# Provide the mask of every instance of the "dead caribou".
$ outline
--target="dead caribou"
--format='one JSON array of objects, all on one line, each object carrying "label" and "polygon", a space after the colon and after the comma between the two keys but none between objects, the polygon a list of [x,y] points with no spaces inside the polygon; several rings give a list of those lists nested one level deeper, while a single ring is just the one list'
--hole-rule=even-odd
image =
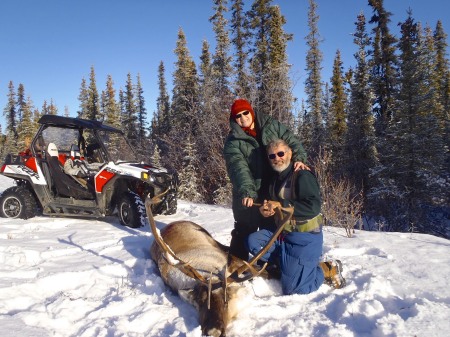
[{"label": "dead caribou", "polygon": [[260,267],[255,266],[256,262],[270,247],[282,230],[283,226],[292,216],[293,209],[278,209],[279,229],[273,236],[271,241],[255,256],[248,263],[228,254],[228,248],[217,241],[202,227],[190,221],[177,221],[169,224],[158,233],[151,209],[152,205],[159,202],[158,195],[152,199],[147,198],[145,204],[148,218],[154,238],[151,248],[151,256],[157,265],[164,282],[184,299],[196,307],[199,313],[199,319],[203,335],[218,337],[225,336],[227,325],[237,314],[236,305],[243,287],[242,282],[261,274],[266,266]]}]

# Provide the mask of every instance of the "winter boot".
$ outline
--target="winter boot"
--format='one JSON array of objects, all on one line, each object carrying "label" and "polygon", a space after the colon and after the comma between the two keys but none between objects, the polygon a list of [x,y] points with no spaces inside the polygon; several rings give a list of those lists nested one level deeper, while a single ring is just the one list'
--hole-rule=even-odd
[{"label": "winter boot", "polygon": [[243,260],[248,261],[249,257],[249,253],[245,245],[245,242],[246,236],[242,234],[234,228],[231,233],[231,239],[229,253],[230,254]]},{"label": "winter boot", "polygon": [[328,260],[330,261],[320,262],[320,266],[323,271],[325,279],[325,283],[334,288],[338,289],[342,288],[346,286],[346,281],[342,274],[343,269],[342,264],[340,260]]},{"label": "winter boot", "polygon": [[266,270],[268,274],[268,279],[281,279],[281,270],[279,266],[275,264],[269,264],[266,268]]}]

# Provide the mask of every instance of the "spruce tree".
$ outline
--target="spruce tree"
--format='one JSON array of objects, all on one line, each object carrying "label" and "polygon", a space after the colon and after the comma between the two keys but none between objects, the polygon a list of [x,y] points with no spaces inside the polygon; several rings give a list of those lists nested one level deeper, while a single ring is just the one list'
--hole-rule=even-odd
[{"label": "spruce tree", "polygon": [[271,112],[264,106],[265,80],[265,72],[269,64],[269,58],[270,38],[269,34],[270,12],[270,8],[272,0],[254,0],[249,11],[247,13],[247,17],[249,21],[249,31],[252,37],[252,46],[251,51],[250,66],[255,83],[254,84],[257,91],[255,97],[253,100],[253,109],[267,114]]},{"label": "spruce tree", "polygon": [[12,135],[16,140],[18,136],[17,123],[17,116],[16,99],[16,95],[14,85],[12,81],[10,81],[8,87],[9,90],[8,95],[8,101],[6,106],[4,109],[4,115],[6,118],[7,125],[6,128],[6,135]]},{"label": "spruce tree", "polygon": [[119,103],[120,118],[120,122],[123,126],[123,129],[125,133],[125,126],[124,124],[127,119],[128,119],[125,101],[125,94],[122,88],[119,89],[119,95],[118,93],[119,100],[118,105]]},{"label": "spruce tree", "polygon": [[22,115],[18,126],[19,132],[18,145],[19,149],[24,150],[29,149],[32,140],[37,130],[37,126],[34,124],[33,117],[33,106],[30,97],[25,101],[18,102],[21,107]]},{"label": "spruce tree", "polygon": [[449,176],[450,176],[449,170],[450,164],[449,154],[450,140],[450,122],[449,124],[450,116],[450,69],[449,60],[447,56],[447,49],[448,45],[447,40],[447,35],[444,31],[441,20],[438,20],[436,26],[433,36],[434,40],[435,59],[434,66],[434,76],[438,95],[437,99],[439,99],[442,109],[434,111],[437,118],[438,118],[441,136],[445,148],[442,153],[446,153],[442,176],[446,176],[446,181],[450,180]]},{"label": "spruce tree", "polygon": [[[397,102],[396,102],[398,87],[398,62],[396,54],[396,47],[397,40],[391,33],[389,28],[390,18],[392,14],[384,8],[383,0],[369,0],[369,4],[372,8],[373,13],[369,23],[374,24],[372,31],[371,59],[369,61],[371,69],[370,74],[370,81],[371,87],[374,97],[372,104],[372,110],[375,117],[374,123],[376,135],[376,144],[379,162],[376,168],[376,180],[372,186],[371,199],[376,198],[376,208],[382,212],[393,214],[397,212],[397,208],[384,197],[392,181],[391,177],[392,161],[391,140],[387,130],[392,121]],[[387,208],[392,206],[392,211]]]},{"label": "spruce tree", "polygon": [[161,151],[158,146],[155,142],[153,150],[152,160],[151,160],[153,165],[157,167],[161,167],[162,166],[161,161]]},{"label": "spruce tree", "polygon": [[[203,132],[199,134],[196,140],[196,148],[199,149],[198,153],[199,157],[198,164],[200,165],[198,169],[202,172],[207,172],[212,169],[214,171],[213,163],[218,161],[213,152],[218,142],[223,146],[222,138],[220,136],[228,127],[219,122],[220,114],[225,114],[224,110],[228,103],[219,104],[223,99],[217,89],[219,81],[219,73],[213,71],[212,57],[209,50],[209,44],[205,39],[202,43],[202,52],[200,58],[199,72],[200,96],[200,103],[199,110],[202,116],[208,116],[208,118],[202,118],[197,121],[200,123],[200,128]],[[200,193],[205,196],[205,201],[211,203],[212,201],[211,196],[215,186],[217,189],[217,182],[221,177],[215,174],[207,174],[201,182],[202,187]],[[220,150],[216,152],[220,157],[222,153]]]},{"label": "spruce tree", "polygon": [[308,113],[307,118],[304,122],[308,124],[304,130],[309,133],[302,135],[307,152],[313,155],[317,154],[321,145],[323,144],[324,134],[322,112],[322,96],[323,98],[321,74],[323,55],[319,48],[321,38],[318,29],[318,23],[319,17],[317,13],[317,3],[313,0],[309,0],[308,21],[309,32],[306,38],[308,48],[306,59],[306,66],[307,78],[305,82],[305,92],[307,96],[306,101]]},{"label": "spruce tree", "polygon": [[[156,103],[156,111],[154,112],[151,124],[151,137],[155,150],[157,149],[162,153],[168,154],[169,149],[167,143],[168,135],[170,134],[172,122],[170,107],[170,98],[167,89],[167,85],[165,77],[165,67],[163,61],[160,61],[158,68],[158,86],[159,92]],[[161,165],[170,168],[174,167],[170,163],[170,158],[167,156],[161,156]],[[155,152],[152,156],[156,156]]]},{"label": "spruce tree", "polygon": [[[116,94],[113,80],[111,75],[107,75],[106,87],[101,96],[102,115],[104,119],[103,121],[104,123],[120,129],[122,129],[121,119],[120,112],[120,107],[116,99]],[[120,140],[118,135],[112,134],[106,141],[116,145],[109,147],[111,148],[120,149]]]},{"label": "spruce tree", "polygon": [[281,14],[279,6],[270,6],[269,36],[269,65],[266,69],[265,77],[266,81],[263,104],[267,107],[270,114],[289,127],[293,127],[294,123],[293,106],[294,102],[294,98],[292,94],[292,84],[289,76],[290,66],[287,57],[287,42],[292,40],[292,35],[285,32],[283,27],[286,23],[285,17]]},{"label": "spruce tree", "polygon": [[243,0],[232,0],[231,11],[231,19],[230,23],[231,27],[231,41],[234,47],[235,52],[234,67],[236,73],[235,86],[235,91],[234,89],[235,96],[246,98],[250,98],[249,77],[247,63],[248,62],[249,38],[248,24],[243,7]]},{"label": "spruce tree", "polygon": [[449,80],[449,75],[450,71],[449,66],[449,61],[447,57],[447,49],[448,45],[447,40],[447,35],[444,30],[441,20],[438,20],[436,26],[433,36],[434,38],[435,62],[434,61],[435,72],[437,79],[437,83],[440,97],[442,101],[443,109],[446,113],[446,116],[438,116],[439,119],[446,120],[448,121],[448,116],[450,109],[450,104],[449,89],[450,85]]},{"label": "spruce tree", "polygon": [[212,63],[211,59],[211,55],[209,50],[210,46],[207,40],[202,40],[202,48],[200,57],[199,74],[199,78],[200,90],[202,97],[202,102],[206,102],[206,97],[212,95],[212,91],[214,90],[213,75]]},{"label": "spruce tree", "polygon": [[176,45],[175,52],[177,59],[175,63],[175,70],[173,76],[173,89],[171,110],[172,118],[172,125],[168,140],[170,155],[173,159],[172,164],[177,170],[181,168],[182,162],[181,160],[180,145],[185,143],[188,136],[195,140],[199,132],[198,121],[200,117],[197,113],[199,106],[199,86],[196,66],[187,47],[186,37],[181,27],[178,32],[178,37]]},{"label": "spruce tree", "polygon": [[409,231],[423,230],[422,226],[425,220],[423,209],[424,197],[430,192],[427,187],[430,179],[434,179],[432,154],[433,142],[436,138],[432,136],[436,129],[436,119],[426,111],[428,106],[428,88],[429,84],[426,80],[426,67],[423,63],[423,54],[421,50],[418,26],[409,12],[408,18],[401,24],[401,37],[398,45],[400,52],[400,75],[396,111],[386,130],[386,136],[389,143],[389,154],[385,156],[387,170],[378,175],[379,179],[384,179],[384,198],[390,208],[384,210],[392,229],[396,230]]},{"label": "spruce tree", "polygon": [[423,113],[422,108],[422,102],[424,98],[423,75],[422,69],[417,69],[420,59],[418,55],[418,36],[417,25],[410,15],[401,25],[401,37],[399,42],[400,56],[400,88],[398,96],[398,108],[392,122],[389,126],[390,145],[391,153],[390,160],[393,166],[389,173],[396,183],[395,189],[399,192],[397,198],[403,201],[404,218],[401,224],[408,230],[412,230],[418,223],[419,218],[417,210],[420,206],[418,202],[418,195],[425,185],[419,181],[419,170],[424,158],[419,155],[422,135],[419,134],[421,126],[419,122]]},{"label": "spruce tree", "polygon": [[445,81],[440,73],[446,71],[438,66],[440,62],[432,30],[428,25],[425,29],[425,34],[422,33],[419,22],[418,27],[419,40],[418,45],[419,56],[421,60],[418,69],[423,71],[423,91],[424,99],[421,103],[422,111],[419,122],[422,124],[420,130],[423,137],[420,141],[420,146],[418,150],[424,158],[423,165],[419,174],[425,186],[421,191],[420,200],[422,210],[425,221],[428,225],[426,230],[418,226],[418,230],[422,232],[441,233],[445,233],[444,224],[440,221],[435,220],[439,217],[435,214],[442,214],[448,203],[448,191],[450,188],[450,174],[448,170],[448,146],[445,134],[445,117],[447,113],[444,107],[445,99],[441,96],[445,94],[442,89],[442,85]]},{"label": "spruce tree", "polygon": [[25,93],[24,88],[22,84],[20,84],[18,90],[18,100],[17,104],[18,106],[18,110],[21,111],[21,117],[18,121],[18,149],[23,150],[29,148],[32,139],[37,129],[33,122],[32,113],[33,108],[31,99],[28,96],[27,100],[24,99]]},{"label": "spruce tree", "polygon": [[343,167],[347,161],[345,147],[345,142],[347,135],[347,114],[346,107],[347,99],[345,94],[344,79],[341,56],[340,51],[338,50],[335,57],[333,67],[333,74],[331,79],[330,100],[330,105],[328,113],[327,124],[328,147],[331,151],[332,155],[332,161],[331,165],[332,169],[335,173],[343,173]]},{"label": "spruce tree", "polygon": [[96,82],[95,71],[93,66],[91,66],[90,75],[90,81],[87,96],[87,109],[85,118],[95,120],[104,120],[100,113],[100,102],[99,95],[97,89]]},{"label": "spruce tree", "polygon": [[209,20],[213,25],[213,29],[215,33],[216,45],[215,52],[212,57],[212,69],[216,85],[217,92],[220,93],[219,97],[226,97],[230,95],[230,77],[232,73],[231,56],[229,55],[230,45],[230,39],[226,27],[228,23],[224,16],[226,14],[227,10],[226,6],[227,2],[226,0],[213,0],[214,4],[214,13]]},{"label": "spruce tree", "polygon": [[137,136],[138,138],[137,142],[138,144],[138,151],[139,155],[143,158],[149,154],[148,144],[147,139],[147,113],[145,105],[145,100],[143,94],[143,90],[139,74],[137,75],[136,94],[135,93],[136,101],[136,109],[138,132]]},{"label": "spruce tree", "polygon": [[52,97],[50,100],[50,104],[48,106],[48,113],[52,115],[57,115],[58,113],[58,108],[55,103],[54,104]]},{"label": "spruce tree", "polygon": [[226,1],[220,0],[214,0],[214,14],[210,19],[215,33],[216,47],[213,54],[209,54],[209,44],[205,41],[203,42],[199,77],[200,81],[200,103],[199,108],[204,118],[198,120],[201,131],[196,137],[195,144],[199,158],[198,162],[200,172],[208,172],[201,181],[201,192],[207,202],[213,203],[214,191],[225,185],[226,169],[222,154],[223,150],[223,143],[229,126],[229,108],[232,104],[233,98],[230,82],[232,71],[231,58],[229,54],[230,41],[226,27],[227,21],[224,16],[226,12]]},{"label": "spruce tree", "polygon": [[177,123],[179,127],[184,128],[193,129],[196,123],[194,111],[198,108],[198,99],[199,91],[196,67],[194,62],[187,47],[186,37],[181,27],[178,32],[178,36],[177,45],[175,51],[177,58],[175,65],[175,70],[173,76],[173,85],[172,106],[173,122]]},{"label": "spruce tree", "polygon": [[374,118],[372,112],[373,93],[369,82],[370,72],[368,61],[368,49],[370,45],[370,39],[366,30],[366,19],[362,12],[357,16],[356,27],[353,41],[357,47],[357,51],[354,55],[356,62],[355,68],[351,75],[350,86],[350,94],[348,116],[348,130],[346,142],[347,156],[348,160],[345,166],[348,176],[356,187],[356,190],[362,190],[366,206],[370,205],[372,209],[376,208],[378,198],[374,197],[369,204],[367,201],[369,190],[375,186],[371,181],[371,170],[379,165],[377,155],[377,151],[375,145],[375,139]]},{"label": "spruce tree", "polygon": [[6,154],[5,145],[6,137],[3,133],[2,130],[2,126],[0,123],[0,160],[4,160],[4,158]]},{"label": "spruce tree", "polygon": [[42,105],[41,111],[42,115],[51,114],[50,106],[48,105],[47,100],[44,100],[43,104]]},{"label": "spruce tree", "polygon": [[8,87],[8,100],[3,113],[5,117],[6,121],[6,137],[4,145],[4,155],[10,153],[17,152],[17,141],[18,137],[17,118],[16,98],[16,94],[13,82],[10,80]]},{"label": "spruce tree", "polygon": [[106,88],[102,96],[103,97],[102,102],[104,119],[105,123],[111,125],[115,127],[121,128],[122,126],[120,122],[120,109],[116,99],[116,92],[114,86],[114,82],[111,75],[107,75]]},{"label": "spruce tree", "polygon": [[200,92],[200,107],[201,115],[208,117],[199,119],[199,124],[202,131],[197,137],[195,141],[198,155],[199,172],[208,172],[201,181],[200,191],[206,203],[214,203],[214,191],[220,188],[226,184],[226,169],[222,154],[223,150],[223,142],[226,136],[228,129],[228,108],[231,104],[231,96],[222,96],[216,91],[218,81],[217,77],[219,74],[214,72],[209,51],[209,45],[207,41],[203,41],[202,53],[200,58],[201,62],[199,68]]},{"label": "spruce tree", "polygon": [[167,90],[167,85],[165,77],[165,68],[163,62],[161,61],[158,71],[158,81],[159,95],[157,101],[157,114],[159,122],[159,131],[160,135],[165,135],[169,133],[171,129],[171,122],[170,99],[169,94]]},{"label": "spruce tree", "polygon": [[[331,106],[331,94],[330,83],[325,81],[324,86],[322,104],[322,117],[325,128],[328,128],[329,118],[330,118],[329,114]],[[322,147],[326,147],[328,148],[329,137],[325,137],[324,140],[325,141]]]},{"label": "spruce tree", "polygon": [[22,118],[24,111],[23,111],[25,107],[26,103],[25,100],[25,92],[24,87],[22,83],[19,83],[19,85],[17,91],[17,108],[16,117],[18,122],[19,122],[23,119]]},{"label": "spruce tree", "polygon": [[31,102],[31,100],[27,101],[25,98],[25,91],[24,87],[21,82],[18,87],[17,94],[17,100],[16,104],[17,108],[17,126],[18,134],[17,145],[19,150],[24,150],[29,147],[32,138],[34,134],[31,123],[31,107],[28,106],[28,102]]},{"label": "spruce tree", "polygon": [[124,126],[124,131],[130,143],[135,149],[139,147],[138,140],[138,132],[139,132],[135,93],[130,73],[128,73],[125,87],[125,91],[123,94],[123,116],[122,122]]},{"label": "spruce tree", "polygon": [[393,110],[395,103],[395,98],[397,87],[397,64],[396,49],[395,45],[397,40],[390,32],[389,25],[392,13],[388,12],[384,7],[383,0],[369,0],[369,5],[373,10],[373,14],[369,22],[375,25],[373,32],[374,35],[372,47],[372,75],[371,79],[373,90],[375,95],[374,110],[376,117],[376,128],[378,136],[382,136],[393,114]]},{"label": "spruce tree", "polygon": [[33,125],[36,130],[39,128],[39,124],[38,122],[41,117],[42,117],[43,113],[41,113],[37,107],[34,107],[34,104],[30,103],[30,106],[33,106],[32,119]]},{"label": "spruce tree", "polygon": [[101,122],[105,122],[104,121],[106,117],[106,113],[105,104],[106,99],[105,97],[106,93],[103,89],[100,94],[100,114],[102,117]]},{"label": "spruce tree", "polygon": [[86,79],[83,77],[81,82],[80,91],[78,98],[79,102],[79,109],[77,113],[77,117],[80,118],[84,118],[84,119],[88,118],[88,104],[89,96]]},{"label": "spruce tree", "polygon": [[228,175],[224,175],[226,176],[226,180],[225,184],[214,191],[213,198],[213,202],[214,204],[224,206],[231,207],[232,201],[232,185]]},{"label": "spruce tree", "polygon": [[301,102],[300,107],[297,112],[296,119],[296,125],[294,129],[294,133],[297,135],[303,135],[307,133],[305,129],[306,109],[306,104],[304,99],[302,99]]},{"label": "spruce tree", "polygon": [[197,153],[195,149],[195,143],[191,140],[191,136],[189,134],[182,147],[182,165],[180,169],[178,174],[179,178],[178,197],[181,199],[187,200],[193,202],[202,202],[202,197],[199,191],[200,171],[198,170]]}]

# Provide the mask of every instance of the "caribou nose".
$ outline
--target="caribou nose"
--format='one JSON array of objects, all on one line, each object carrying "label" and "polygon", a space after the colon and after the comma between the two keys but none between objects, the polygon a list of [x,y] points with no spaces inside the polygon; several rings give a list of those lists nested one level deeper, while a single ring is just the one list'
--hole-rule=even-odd
[{"label": "caribou nose", "polygon": [[206,334],[208,335],[206,336],[219,337],[226,337],[225,332],[224,332],[217,328],[212,328],[208,330]]}]

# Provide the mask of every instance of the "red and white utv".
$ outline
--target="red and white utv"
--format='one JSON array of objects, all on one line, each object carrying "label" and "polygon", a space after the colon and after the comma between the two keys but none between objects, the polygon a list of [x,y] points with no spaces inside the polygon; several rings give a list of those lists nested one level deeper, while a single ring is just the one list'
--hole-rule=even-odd
[{"label": "red and white utv", "polygon": [[[113,214],[116,209],[121,224],[131,227],[140,227],[146,224],[144,200],[147,195],[151,197],[162,194],[162,202],[153,206],[154,214],[172,214],[176,212],[177,204],[177,179],[176,174],[169,173],[166,169],[139,161],[133,149],[120,130],[97,121],[53,115],[43,115],[39,121],[40,127],[28,150],[17,155],[8,154],[0,170],[0,174],[15,179],[16,185],[5,190],[0,197],[0,216],[4,217],[28,219],[38,214],[53,216],[82,217],[98,218]],[[67,174],[63,167],[67,160],[74,159],[74,154],[77,154],[77,161],[85,167],[87,172],[83,177]]]}]

